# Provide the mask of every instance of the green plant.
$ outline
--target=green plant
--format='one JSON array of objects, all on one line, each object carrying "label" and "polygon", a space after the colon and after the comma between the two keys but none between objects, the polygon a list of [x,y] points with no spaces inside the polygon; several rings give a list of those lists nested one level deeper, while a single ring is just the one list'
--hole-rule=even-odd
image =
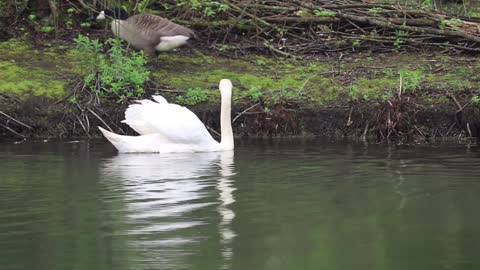
[{"label": "green plant", "polygon": [[402,78],[403,91],[405,92],[412,91],[417,89],[424,78],[424,75],[421,70],[413,70],[413,71],[406,69],[400,69],[398,72],[399,76],[403,77]]},{"label": "green plant", "polygon": [[351,86],[348,92],[348,95],[351,100],[357,100],[360,93],[360,90],[359,90],[357,85],[351,85]]},{"label": "green plant", "polygon": [[230,7],[226,4],[221,3],[217,1],[209,0],[184,0],[180,1],[177,1],[176,6],[195,11],[197,11],[201,12],[208,17],[212,17],[218,14],[219,13],[227,11]]},{"label": "green plant", "polygon": [[448,27],[455,31],[460,29],[460,26],[463,25],[463,21],[460,19],[456,18],[452,18],[447,20],[442,20],[439,25],[439,29],[444,30]]},{"label": "green plant", "polygon": [[260,101],[262,97],[262,92],[260,91],[260,87],[256,86],[254,86],[249,89],[249,96],[253,103],[254,101],[255,103]]},{"label": "green plant", "polygon": [[373,15],[371,16],[378,16],[381,10],[382,11],[383,9],[378,7],[374,7],[369,9],[368,8],[369,13]]},{"label": "green plant", "polygon": [[318,9],[314,11],[314,15],[318,17],[335,17],[336,15],[336,13],[332,11],[324,10],[318,10]]},{"label": "green plant", "polygon": [[71,19],[67,19],[65,22],[66,27],[67,29],[71,29],[73,25],[73,21]]},{"label": "green plant", "polygon": [[[93,40],[80,34],[75,40],[77,54],[86,72],[84,79],[86,85],[89,90],[96,92],[99,96],[112,95],[118,97],[119,101],[123,101],[130,97],[137,97],[144,93],[143,86],[144,82],[148,80],[150,73],[143,67],[146,62],[146,58],[143,52],[138,52],[134,51],[128,52],[122,47],[122,41],[119,39],[109,39],[103,44],[97,40]],[[107,54],[102,54],[105,44],[110,45]]]},{"label": "green plant", "polygon": [[360,40],[357,39],[353,41],[352,44],[353,49],[361,47],[360,46]]},{"label": "green plant", "polygon": [[471,101],[472,105],[477,106],[480,104],[480,96],[476,95],[474,96],[472,96]]},{"label": "green plant", "polygon": [[184,105],[188,105],[192,106],[203,102],[207,100],[207,96],[206,91],[200,88],[190,88],[186,91],[185,95],[180,95],[176,97],[176,102],[179,104]]},{"label": "green plant", "polygon": [[428,8],[432,8],[433,6],[432,0],[424,0],[423,3],[423,7]]},{"label": "green plant", "polygon": [[91,27],[91,23],[89,22],[82,22],[80,25],[80,27],[85,28],[90,28]]},{"label": "green plant", "polygon": [[393,44],[397,50],[400,49],[401,45],[405,43],[406,43],[405,38],[409,36],[409,32],[408,31],[396,30],[395,33],[396,38]]},{"label": "green plant", "polygon": [[394,77],[394,73],[393,69],[389,68],[383,70],[384,75],[391,78]]},{"label": "green plant", "polygon": [[266,64],[265,60],[261,59],[258,59],[255,61],[256,65],[261,66],[265,66]]},{"label": "green plant", "polygon": [[67,9],[67,13],[71,14],[76,12],[76,9],[72,7]]},{"label": "green plant", "polygon": [[46,33],[50,33],[54,31],[55,29],[55,27],[51,26],[43,26],[38,29],[42,32]]},{"label": "green plant", "polygon": [[295,91],[290,88],[286,86],[283,86],[276,89],[270,89],[270,92],[271,96],[268,100],[269,105],[270,104],[285,104],[289,102],[290,101],[298,99],[299,95],[298,96],[298,91]]},{"label": "green plant", "polygon": [[136,1],[137,3],[134,8],[134,12],[139,13],[144,13],[146,8],[147,8],[150,3],[150,0],[142,0],[140,1]]}]

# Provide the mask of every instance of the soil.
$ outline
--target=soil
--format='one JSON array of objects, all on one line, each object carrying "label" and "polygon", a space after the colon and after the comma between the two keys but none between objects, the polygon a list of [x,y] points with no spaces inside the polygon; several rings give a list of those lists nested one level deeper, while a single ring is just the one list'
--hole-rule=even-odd
[{"label": "soil", "polygon": [[[159,93],[174,101],[177,96],[193,85],[198,85],[208,93],[207,103],[189,106],[210,129],[214,138],[219,130],[219,113],[218,94],[213,93],[219,78],[232,75],[238,93],[232,113],[234,132],[238,137],[264,137],[327,136],[333,138],[347,137],[374,141],[423,142],[452,139],[480,138],[480,108],[473,98],[479,94],[480,79],[476,75],[480,68],[477,57],[466,55],[455,56],[412,53],[380,54],[373,52],[360,52],[349,55],[340,61],[336,56],[317,56],[312,60],[279,59],[257,55],[241,55],[236,59],[227,53],[210,50],[193,45],[178,53],[161,56],[162,68],[152,74],[153,86],[147,87],[144,97],[148,98],[150,94]],[[90,105],[81,102],[71,102],[72,93],[81,81],[82,75],[69,55],[73,33],[58,34],[56,42],[49,43],[52,34],[38,33],[25,39],[16,39],[0,43],[0,71],[10,72],[22,77],[7,77],[0,92],[0,138],[62,138],[66,139],[101,137],[96,126],[108,126],[117,133],[134,135],[133,131],[120,122],[129,103],[120,104],[114,99],[104,99],[100,104]],[[408,73],[413,79],[417,75],[422,78],[421,83],[404,79],[404,89],[409,82],[415,87],[398,94],[398,76],[403,67],[413,72],[421,69],[422,74]],[[252,89],[258,86],[261,97],[257,99],[252,98]],[[55,95],[41,91],[57,88],[59,93]],[[92,36],[101,36],[106,34],[98,29]],[[8,84],[9,78],[18,88]],[[20,87],[22,81],[26,83],[25,89]],[[62,89],[58,88],[57,81],[63,85]],[[352,90],[360,88],[359,94]]]}]

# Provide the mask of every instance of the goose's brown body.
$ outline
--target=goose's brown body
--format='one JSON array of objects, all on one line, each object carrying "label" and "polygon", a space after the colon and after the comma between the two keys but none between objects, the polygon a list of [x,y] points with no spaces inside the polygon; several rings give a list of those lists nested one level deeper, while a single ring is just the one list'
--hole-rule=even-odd
[{"label": "goose's brown body", "polygon": [[136,49],[143,49],[147,54],[152,54],[156,51],[167,51],[185,44],[188,39],[194,36],[193,31],[183,26],[179,25],[159,16],[147,14],[142,15],[135,15],[125,20],[114,20],[112,23],[112,32],[118,37],[127,41],[130,45]]},{"label": "goose's brown body", "polygon": [[107,17],[112,19],[111,28],[114,35],[128,42],[133,48],[143,50],[148,54],[152,55],[157,51],[166,51],[174,49],[185,44],[187,40],[194,36],[193,31],[183,26],[179,25],[159,16],[148,14],[144,14],[131,16],[122,8],[103,9],[97,17],[97,20],[105,20]]}]

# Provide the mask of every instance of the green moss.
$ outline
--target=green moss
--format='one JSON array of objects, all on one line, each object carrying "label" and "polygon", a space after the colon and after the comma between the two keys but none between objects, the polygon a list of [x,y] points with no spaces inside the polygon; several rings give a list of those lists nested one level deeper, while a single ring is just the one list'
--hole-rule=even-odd
[{"label": "green moss", "polygon": [[426,86],[430,88],[444,90],[451,90],[451,89],[455,90],[472,89],[473,83],[468,79],[464,77],[457,74],[451,73],[439,75],[433,74],[428,74],[425,78]]},{"label": "green moss", "polygon": [[61,81],[52,79],[52,77],[49,73],[37,68],[24,68],[17,66],[14,62],[0,61],[0,92],[12,95],[21,98],[26,98],[30,96],[44,96],[52,98],[58,98],[64,96],[64,83]]},{"label": "green moss", "polygon": [[[442,55],[435,57],[408,54],[388,55],[366,54],[362,53],[342,60],[305,61],[271,58],[260,56],[243,56],[239,59],[208,55],[204,52],[193,50],[192,54],[185,55],[177,52],[162,53],[159,59],[161,67],[152,73],[152,77],[156,82],[186,92],[180,95],[186,97],[187,89],[201,89],[207,98],[207,102],[215,106],[219,101],[218,83],[220,79],[229,78],[234,82],[234,103],[255,102],[261,101],[270,104],[287,100],[301,100],[303,106],[346,105],[351,99],[371,101],[384,101],[394,96],[399,87],[399,73],[402,73],[405,93],[411,92],[426,99],[431,91],[474,89],[480,88],[480,65],[478,60],[468,59],[468,65],[464,65],[466,60]],[[31,95],[62,96],[64,92],[62,80],[72,75],[78,77],[85,74],[85,67],[80,66],[78,53],[71,50],[72,46],[68,44],[57,44],[53,42],[50,47],[33,48],[25,37],[0,43],[0,91],[26,96]],[[438,94],[430,102],[439,102]]]},{"label": "green moss", "polygon": [[395,90],[398,88],[399,82],[396,78],[385,77],[383,78],[375,78],[371,79],[367,78],[360,78],[355,81],[353,85],[356,89],[356,93],[349,95],[353,98],[361,99],[366,100],[378,100],[383,101],[392,97]]},{"label": "green moss", "polygon": [[7,57],[12,57],[21,54],[25,54],[32,49],[30,43],[25,39],[27,38],[13,38],[3,42],[0,42],[0,48],[1,56],[2,58]]},{"label": "green moss", "polygon": [[[254,57],[241,60],[207,56],[197,52],[193,57],[169,54],[163,54],[160,58],[163,67],[153,73],[153,77],[159,82],[183,91],[187,89],[199,87],[205,89],[216,90],[219,81],[224,78],[229,78],[233,81],[235,88],[235,100],[250,100],[252,95],[252,89],[261,94],[263,100],[268,103],[291,98],[319,101],[320,97],[310,97],[317,91],[312,91],[313,88],[318,89],[317,81],[326,82],[321,87],[327,89],[328,96],[332,96],[331,92],[339,93],[339,87],[333,87],[328,79],[322,80],[317,73],[332,69],[328,64],[311,61],[296,62],[286,60],[280,61],[263,57]],[[212,99],[216,99],[217,95],[209,95]],[[327,82],[331,85],[326,86]]]}]

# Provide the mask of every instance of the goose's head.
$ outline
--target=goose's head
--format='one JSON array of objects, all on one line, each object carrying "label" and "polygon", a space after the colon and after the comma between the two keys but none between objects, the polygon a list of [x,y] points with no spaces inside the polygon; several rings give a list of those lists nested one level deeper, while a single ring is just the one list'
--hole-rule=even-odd
[{"label": "goose's head", "polygon": [[219,84],[219,89],[221,93],[222,97],[231,97],[232,93],[232,82],[228,79],[222,79]]},{"label": "goose's head", "polygon": [[124,9],[120,8],[114,8],[110,9],[105,9],[100,12],[96,19],[99,20],[105,20],[107,17],[110,18],[122,20],[126,20],[129,16],[129,14]]}]

